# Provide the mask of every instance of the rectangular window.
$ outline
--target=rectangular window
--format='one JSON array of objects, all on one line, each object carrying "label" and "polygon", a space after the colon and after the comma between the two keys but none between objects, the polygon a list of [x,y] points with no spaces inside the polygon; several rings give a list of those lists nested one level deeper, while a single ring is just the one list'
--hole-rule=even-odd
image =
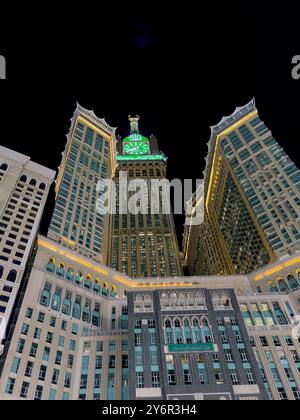
[{"label": "rectangular window", "polygon": [[188,369],[184,369],[183,371],[184,383],[185,385],[189,385],[192,384],[192,377],[190,371]]},{"label": "rectangular window", "polygon": [[103,350],[103,342],[101,341],[97,341],[96,346],[96,351],[98,352],[102,352]]},{"label": "rectangular window", "polygon": [[57,351],[55,360],[55,364],[60,365],[62,360],[62,353],[61,351]]},{"label": "rectangular window", "polygon": [[8,378],[8,379],[5,392],[8,394],[13,394],[14,387],[15,383],[15,379],[13,378]]},{"label": "rectangular window", "polygon": [[14,357],[13,364],[12,362],[11,372],[17,374],[18,372],[19,366],[20,364],[20,360],[22,360],[18,357]]},{"label": "rectangular window", "polygon": [[22,354],[25,344],[25,340],[23,339],[19,339],[17,347],[16,352]]},{"label": "rectangular window", "polygon": [[144,388],[144,373],[142,372],[136,372],[136,388]]},{"label": "rectangular window", "polygon": [[152,379],[152,387],[155,388],[159,388],[160,386],[159,372],[157,371],[153,371],[151,375]]},{"label": "rectangular window", "polygon": [[29,387],[30,384],[27,382],[23,382],[21,388],[20,397],[25,398],[27,398]]},{"label": "rectangular window", "polygon": [[34,368],[34,363],[30,361],[28,361],[26,367],[25,371],[25,375],[26,377],[30,377],[32,376],[33,366]]},{"label": "rectangular window", "polygon": [[72,374],[69,372],[67,372],[65,376],[65,380],[64,385],[66,388],[70,388],[71,386]]},{"label": "rectangular window", "polygon": [[38,346],[38,344],[36,343],[32,343],[32,345],[30,351],[30,355],[31,357],[35,357],[36,355],[37,350]]},{"label": "rectangular window", "polygon": [[43,365],[41,365],[39,375],[39,380],[44,381],[46,376],[47,368],[47,366]]},{"label": "rectangular window", "polygon": [[115,368],[115,355],[110,355],[109,358],[109,368]]},{"label": "rectangular window", "polygon": [[54,369],[53,371],[52,380],[52,384],[56,385],[58,384],[59,376],[59,371],[58,369]]}]

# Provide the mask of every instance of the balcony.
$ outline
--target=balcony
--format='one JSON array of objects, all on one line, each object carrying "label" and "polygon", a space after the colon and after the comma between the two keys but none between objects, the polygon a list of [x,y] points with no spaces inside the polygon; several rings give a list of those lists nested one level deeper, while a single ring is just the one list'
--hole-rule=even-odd
[{"label": "balcony", "polygon": [[168,352],[172,353],[183,352],[187,353],[190,352],[214,352],[214,343],[195,343],[191,344],[169,344],[168,347]]},{"label": "balcony", "polygon": [[252,331],[266,332],[267,331],[287,331],[285,332],[291,331],[292,327],[291,325],[277,325],[269,326],[263,325],[265,326],[256,325],[248,326],[248,325],[246,326],[247,330]]}]

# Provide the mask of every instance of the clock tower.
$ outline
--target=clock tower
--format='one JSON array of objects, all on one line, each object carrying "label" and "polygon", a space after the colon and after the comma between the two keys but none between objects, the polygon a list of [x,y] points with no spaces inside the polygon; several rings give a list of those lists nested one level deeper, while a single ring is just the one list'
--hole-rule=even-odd
[{"label": "clock tower", "polygon": [[[118,137],[117,148],[117,166],[115,178],[117,193],[116,214],[111,217],[111,236],[109,265],[116,270],[132,277],[154,277],[177,276],[182,275],[182,270],[179,251],[172,214],[163,214],[161,204],[159,210],[152,214],[151,197],[151,179],[164,180],[166,176],[167,159],[165,155],[159,151],[157,140],[153,135],[146,137],[139,131],[139,116],[129,116],[130,126],[130,132],[128,136],[122,139]],[[127,210],[121,209],[120,196],[120,172],[126,175],[128,182],[141,179],[147,182],[148,210],[137,214],[132,214]],[[160,204],[164,203],[167,198],[163,189],[160,193]],[[132,195],[132,191],[126,191],[128,201]]]}]

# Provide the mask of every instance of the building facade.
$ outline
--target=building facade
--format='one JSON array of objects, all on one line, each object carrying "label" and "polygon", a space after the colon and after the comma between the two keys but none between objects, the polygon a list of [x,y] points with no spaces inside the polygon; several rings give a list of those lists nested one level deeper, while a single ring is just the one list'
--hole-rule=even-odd
[{"label": "building facade", "polygon": [[92,112],[78,105],[71,122],[71,127],[67,139],[67,144],[62,156],[62,160],[56,181],[56,198],[54,211],[48,233],[49,237],[68,248],[77,250],[77,252],[99,262],[107,263],[109,228],[109,215],[102,214],[101,209],[104,203],[101,202],[98,186],[101,181],[112,178],[115,170],[115,129],[109,126],[104,120],[99,118]]},{"label": "building facade", "polygon": [[128,292],[129,334],[129,394],[131,399],[196,400],[266,399],[266,394],[234,291],[221,289],[217,291],[199,288],[186,290],[175,289],[150,292]]},{"label": "building facade", "polygon": [[[254,101],[238,109],[229,117],[225,118],[218,124],[211,128],[211,137],[208,145],[209,149],[205,173],[205,222],[200,230],[201,239],[196,258],[187,262],[193,274],[229,274],[250,272],[271,262],[294,254],[299,251],[300,228],[299,223],[300,188],[300,171],[275,140],[272,134],[259,117]],[[192,236],[191,247],[196,247],[198,231],[190,233],[187,229],[186,234]],[[222,258],[212,258],[221,250]]]},{"label": "building facade", "polygon": [[300,257],[290,257],[283,262],[270,265],[250,275],[205,277],[131,278],[82,256],[47,238],[39,236],[34,259],[25,275],[25,285],[5,345],[0,365],[0,399],[68,399],[72,400],[181,399],[299,399],[300,375],[300,346],[296,320],[300,313]]},{"label": "building facade", "polygon": [[[115,180],[117,196],[115,213],[112,217],[111,227],[110,266],[115,269],[132,277],[160,277],[182,275],[182,269],[176,233],[172,214],[169,210],[169,197],[164,184],[166,180],[166,158],[163,153],[159,151],[157,141],[154,136],[147,138],[140,133],[138,125],[139,117],[130,117],[131,130],[130,135],[123,140],[119,139],[117,147],[117,167]],[[142,194],[142,200],[146,200],[132,211],[130,204],[137,194]],[[157,199],[153,199],[153,185],[157,186],[158,193]],[[140,181],[144,182],[143,186],[133,184]]]},{"label": "building facade", "polygon": [[[31,161],[29,157],[0,146],[0,330],[4,335],[4,330],[10,319],[11,315],[27,262],[35,242],[50,186],[54,180],[55,172]],[[1,342],[4,336],[0,336],[0,354],[2,350]]]},{"label": "building facade", "polygon": [[[8,326],[0,362],[0,399],[43,400],[236,400],[249,399],[300,400],[300,260],[297,235],[298,172],[270,135],[258,117],[253,101],[213,129],[207,166],[205,195],[196,201],[191,212],[205,199],[205,221],[201,226],[186,226],[184,241],[184,260],[192,273],[202,272],[208,275],[183,276],[172,215],[163,211],[168,201],[164,189],[160,189],[155,212],[131,214],[127,209],[133,192],[122,184],[124,172],[128,181],[144,180],[143,196],[149,198],[147,208],[152,204],[151,182],[166,180],[166,158],[159,150],[155,137],[146,138],[139,131],[139,117],[130,117],[131,132],[128,138],[115,140],[115,131],[93,113],[77,106],[56,183],[56,203],[47,238],[36,234],[54,172],[35,164],[29,158],[0,147],[0,332],[4,324]],[[99,210],[105,203],[99,199],[97,185],[104,180],[116,181],[116,214],[103,216]]]}]

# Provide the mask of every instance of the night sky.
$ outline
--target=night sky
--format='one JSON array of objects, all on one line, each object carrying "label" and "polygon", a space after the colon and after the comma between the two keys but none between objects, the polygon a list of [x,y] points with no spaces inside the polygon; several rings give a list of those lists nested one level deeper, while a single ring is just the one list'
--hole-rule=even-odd
[{"label": "night sky", "polygon": [[[157,136],[161,150],[168,156],[168,178],[198,178],[202,176],[210,131],[209,126],[218,123],[222,117],[231,114],[235,108],[248,102],[255,96],[260,115],[281,145],[300,167],[299,145],[300,95],[300,81],[292,80],[292,57],[300,54],[299,11],[298,0],[264,0],[217,2],[212,0],[208,2],[194,2],[198,7],[192,7],[190,2],[170,3],[169,9],[158,6],[153,2],[141,2],[143,10],[129,1],[121,8],[114,3],[111,11],[104,9],[101,2],[97,11],[86,4],[75,5],[67,11],[32,7],[27,4],[17,8],[22,20],[16,19],[15,10],[3,11],[0,18],[0,55],[5,55],[7,62],[7,81],[0,81],[0,144],[30,156],[36,161],[53,169],[58,167],[73,113],[78,102],[115,127],[119,127],[118,132],[121,136],[128,134],[128,114],[136,113],[141,116],[140,130],[146,135],[153,133]],[[41,230],[45,234],[53,206],[53,194],[52,190]],[[183,219],[176,218],[178,232],[181,237]]]}]

